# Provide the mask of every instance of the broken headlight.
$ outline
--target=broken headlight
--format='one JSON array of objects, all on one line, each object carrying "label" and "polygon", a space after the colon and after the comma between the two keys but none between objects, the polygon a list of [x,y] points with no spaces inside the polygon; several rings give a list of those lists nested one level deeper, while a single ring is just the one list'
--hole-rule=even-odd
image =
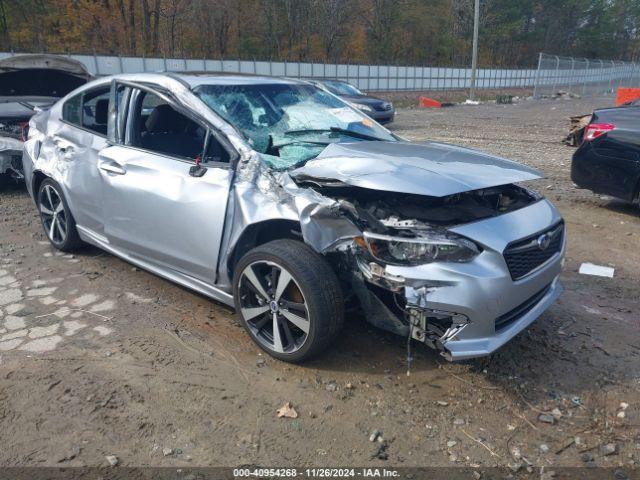
[{"label": "broken headlight", "polygon": [[378,260],[388,264],[405,265],[419,265],[437,261],[442,262],[468,262],[480,253],[480,249],[472,242],[464,238],[447,233],[433,233],[423,237],[415,237],[411,238],[390,236],[365,232],[362,242],[373,257]]}]

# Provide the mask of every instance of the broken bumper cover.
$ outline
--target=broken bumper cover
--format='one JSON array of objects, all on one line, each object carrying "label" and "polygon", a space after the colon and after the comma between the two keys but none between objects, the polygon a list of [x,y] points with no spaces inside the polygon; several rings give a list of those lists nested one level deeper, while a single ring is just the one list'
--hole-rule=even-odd
[{"label": "broken bumper cover", "polygon": [[[496,326],[497,322],[502,316],[493,319],[477,314],[472,318],[455,334],[440,344],[443,356],[452,361],[470,359],[490,355],[508,342],[542,315],[563,292],[563,288],[558,278],[555,278],[550,285],[543,290],[541,295],[534,295],[536,302],[522,302],[526,306],[507,326],[498,329]],[[458,306],[451,305],[446,308],[457,308]],[[487,327],[485,333],[481,332]],[[517,306],[515,310],[521,310]]]},{"label": "broken bumper cover", "polygon": [[[557,277],[545,291],[543,296],[520,316],[506,327],[494,332],[491,336],[475,338],[454,338],[444,344],[445,349],[444,355],[451,360],[461,360],[489,355],[501,347],[526,328],[547,310],[563,292],[563,287]],[[460,335],[463,336],[464,330]]]},{"label": "broken bumper cover", "polygon": [[[370,263],[367,268],[359,261],[359,269],[368,283],[393,292],[403,304],[399,319],[403,321],[405,336],[411,330],[412,337],[442,351],[443,355],[450,360],[461,360],[489,355],[510,340],[534,321],[559,297],[563,290],[559,280],[566,247],[566,237],[563,233],[558,250],[545,261],[522,276],[512,277],[503,253],[508,246],[523,239],[554,229],[554,225],[561,225],[561,217],[551,204],[543,200],[523,209],[457,228],[457,232],[477,241],[483,248],[482,252],[468,263],[436,262],[415,266],[387,265],[383,266]],[[394,328],[395,333],[401,333],[398,328]]]},{"label": "broken bumper cover", "polygon": [[414,267],[386,267],[386,274],[405,279],[404,293],[407,304],[406,309],[414,326],[413,337],[423,341],[427,335],[420,331],[421,326],[415,321],[417,317],[450,316],[454,323],[435,344],[448,360],[461,360],[489,355],[506,343],[537,319],[561,294],[563,289],[559,280],[564,252],[564,244],[562,250],[549,260],[543,267],[517,281],[513,281],[502,256],[499,252],[484,251],[474,261],[464,264],[431,264]]}]

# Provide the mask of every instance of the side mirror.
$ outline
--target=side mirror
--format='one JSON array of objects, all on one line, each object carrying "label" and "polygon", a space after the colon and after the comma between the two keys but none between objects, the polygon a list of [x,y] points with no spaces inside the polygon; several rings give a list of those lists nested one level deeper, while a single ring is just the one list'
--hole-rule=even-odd
[{"label": "side mirror", "polygon": [[207,172],[207,168],[202,166],[198,163],[197,165],[191,166],[189,170],[189,174],[190,176],[198,178],[203,176]]}]

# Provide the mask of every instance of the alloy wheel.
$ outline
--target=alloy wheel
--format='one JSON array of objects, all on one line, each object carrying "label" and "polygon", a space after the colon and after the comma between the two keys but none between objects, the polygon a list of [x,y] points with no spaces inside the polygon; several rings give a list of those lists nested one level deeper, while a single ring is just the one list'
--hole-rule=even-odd
[{"label": "alloy wheel", "polygon": [[39,201],[39,207],[43,225],[48,238],[55,244],[60,244],[64,243],[67,237],[68,227],[68,221],[61,195],[52,185],[48,184],[41,190]]},{"label": "alloy wheel", "polygon": [[274,262],[268,261],[259,261],[250,264],[243,270],[239,281],[240,305],[241,314],[252,334],[258,342],[268,349],[278,353],[293,353],[300,349],[304,344],[308,337],[310,329],[310,317],[308,307],[301,289],[289,271]]}]

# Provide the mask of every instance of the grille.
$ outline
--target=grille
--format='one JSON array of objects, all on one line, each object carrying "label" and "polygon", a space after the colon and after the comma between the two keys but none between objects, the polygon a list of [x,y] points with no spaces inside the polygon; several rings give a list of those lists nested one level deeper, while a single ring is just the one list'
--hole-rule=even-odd
[{"label": "grille", "polygon": [[495,330],[498,331],[505,328],[509,325],[523,316],[539,303],[539,302],[546,294],[549,291],[551,284],[550,284],[535,294],[520,305],[503,315],[497,318],[495,322]]},{"label": "grille", "polygon": [[[517,280],[525,276],[546,262],[561,250],[564,233],[564,225],[562,222],[547,230],[510,244],[506,248],[503,255],[513,280]],[[543,249],[545,235],[548,240],[548,245]]]}]

